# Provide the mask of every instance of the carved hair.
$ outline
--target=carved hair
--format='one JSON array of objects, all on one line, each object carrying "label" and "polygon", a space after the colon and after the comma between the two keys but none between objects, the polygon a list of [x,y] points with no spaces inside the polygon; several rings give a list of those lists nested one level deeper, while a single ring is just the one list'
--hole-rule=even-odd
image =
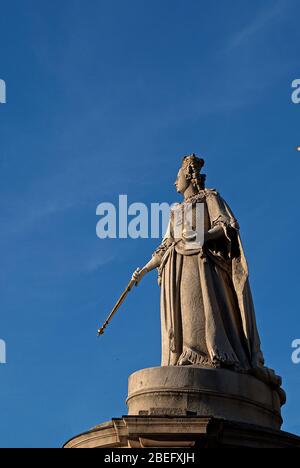
[{"label": "carved hair", "polygon": [[182,168],[185,173],[186,178],[191,181],[194,186],[199,192],[205,188],[206,175],[200,173],[205,163],[204,159],[198,158],[194,153],[191,155],[183,157]]}]

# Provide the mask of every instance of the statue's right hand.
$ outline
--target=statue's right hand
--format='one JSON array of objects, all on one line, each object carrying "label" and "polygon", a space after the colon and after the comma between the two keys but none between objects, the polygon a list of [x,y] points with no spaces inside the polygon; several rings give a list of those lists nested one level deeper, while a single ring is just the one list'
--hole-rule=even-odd
[{"label": "statue's right hand", "polygon": [[147,273],[147,269],[145,267],[141,269],[139,268],[136,269],[132,276],[132,280],[135,281],[136,285],[137,286],[142,279],[145,274]]}]

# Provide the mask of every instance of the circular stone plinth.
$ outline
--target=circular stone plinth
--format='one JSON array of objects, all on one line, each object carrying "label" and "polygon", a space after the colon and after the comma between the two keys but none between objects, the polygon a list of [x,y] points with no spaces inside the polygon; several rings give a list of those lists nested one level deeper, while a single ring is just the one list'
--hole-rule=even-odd
[{"label": "circular stone plinth", "polygon": [[129,390],[127,402],[129,415],[152,416],[205,416],[221,418],[228,420],[253,424],[273,429],[280,429],[282,423],[280,399],[278,393],[266,384],[252,376],[224,369],[211,369],[191,366],[181,367],[170,366],[145,369],[132,374],[129,379]]}]

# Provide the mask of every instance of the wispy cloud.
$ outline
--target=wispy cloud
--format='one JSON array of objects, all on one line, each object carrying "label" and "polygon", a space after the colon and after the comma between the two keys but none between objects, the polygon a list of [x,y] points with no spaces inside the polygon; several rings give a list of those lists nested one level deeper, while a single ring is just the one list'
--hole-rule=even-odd
[{"label": "wispy cloud", "polygon": [[83,267],[83,272],[87,273],[94,273],[99,270],[103,267],[111,263],[116,259],[117,255],[118,255],[116,251],[112,251],[114,252],[107,252],[98,257],[97,256],[96,251],[92,258],[88,259]]},{"label": "wispy cloud", "polygon": [[233,37],[229,39],[228,43],[227,50],[230,51],[235,48],[245,45],[247,41],[253,41],[254,38],[258,36],[259,33],[265,33],[267,28],[276,26],[275,21],[282,19],[282,16],[286,7],[286,3],[280,0],[267,7],[265,7],[259,12],[257,16],[253,19],[239,31],[233,35]]},{"label": "wispy cloud", "polygon": [[61,214],[73,208],[74,204],[70,202],[63,203],[58,200],[49,200],[51,201],[40,202],[33,205],[23,205],[23,208],[19,206],[11,206],[11,211],[8,218],[2,223],[3,227],[1,231],[1,236],[10,236],[27,233],[39,226],[45,218],[59,214]]}]

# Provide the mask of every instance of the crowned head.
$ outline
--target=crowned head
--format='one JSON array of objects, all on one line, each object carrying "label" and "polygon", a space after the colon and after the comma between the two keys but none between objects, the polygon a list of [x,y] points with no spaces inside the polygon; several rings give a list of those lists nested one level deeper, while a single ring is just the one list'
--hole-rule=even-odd
[{"label": "crowned head", "polygon": [[201,171],[205,163],[205,162],[202,158],[198,158],[194,153],[184,157],[182,163],[181,167],[179,170],[175,184],[177,191],[183,195],[187,193],[192,195],[198,193],[205,188],[205,181],[206,177]]}]

